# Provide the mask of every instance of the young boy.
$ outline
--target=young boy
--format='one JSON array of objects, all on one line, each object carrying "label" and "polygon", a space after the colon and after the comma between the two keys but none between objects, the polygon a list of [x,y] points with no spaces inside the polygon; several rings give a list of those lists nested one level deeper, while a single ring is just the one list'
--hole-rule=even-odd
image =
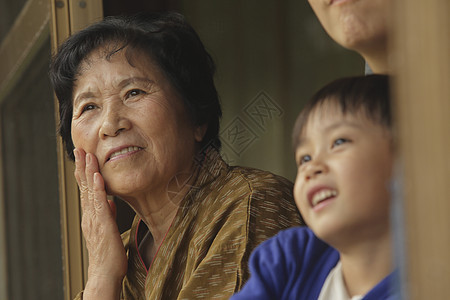
[{"label": "young boy", "polygon": [[397,299],[392,282],[396,276],[393,271],[389,208],[390,204],[389,185],[393,163],[393,145],[391,125],[388,78],[382,75],[339,79],[321,89],[299,115],[293,133],[296,160],[298,171],[294,189],[295,201],[309,228],[292,228],[284,231],[259,246],[253,253],[250,259],[251,277],[240,293],[233,296],[232,300],[243,299],[330,299],[334,300],[347,299]]}]

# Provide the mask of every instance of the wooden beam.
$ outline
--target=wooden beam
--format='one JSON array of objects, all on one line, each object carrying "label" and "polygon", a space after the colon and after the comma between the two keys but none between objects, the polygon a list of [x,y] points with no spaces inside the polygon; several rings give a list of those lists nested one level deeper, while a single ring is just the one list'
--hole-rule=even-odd
[{"label": "wooden beam", "polygon": [[[0,48],[0,105],[5,99],[5,97],[16,84],[22,73],[29,65],[33,59],[36,53],[42,46],[49,34],[48,28],[50,16],[49,11],[49,3],[44,1],[32,0],[28,0],[23,7],[5,38],[1,41]],[[3,191],[4,191],[3,180],[0,183],[0,222],[0,299],[8,299],[8,284],[6,248],[7,243],[5,225],[5,209],[4,205],[5,201]],[[2,151],[3,147],[0,147],[0,178],[3,178],[3,156]],[[0,131],[0,142],[2,140]]]},{"label": "wooden beam", "polygon": [[49,3],[45,1],[33,0],[28,0],[21,11],[9,32],[0,45],[0,102],[8,92],[14,86],[23,70],[25,70],[31,61],[35,52],[40,49],[40,47],[48,35],[48,29],[50,17],[49,8]]},{"label": "wooden beam", "polygon": [[408,293],[406,299],[448,299],[448,281],[450,277],[450,183],[450,116],[450,4],[449,0],[396,0],[394,6],[393,61],[395,72],[396,117],[398,122],[400,157],[403,169],[403,202],[405,215],[406,251],[406,289]]},{"label": "wooden beam", "polygon": [[[74,164],[67,157],[61,138],[58,136],[57,146],[61,212],[61,224],[63,243],[64,284],[65,288],[64,293],[67,300],[72,299],[83,289],[87,278],[87,254],[83,239],[80,225],[81,221],[81,213],[78,188],[74,176]],[[73,33],[81,29],[94,21],[100,20],[103,15],[102,0],[96,0],[85,1],[81,0],[50,0],[52,17],[52,44],[53,52],[68,37]],[[57,127],[59,123],[59,110],[57,102],[55,98],[55,107]]]}]

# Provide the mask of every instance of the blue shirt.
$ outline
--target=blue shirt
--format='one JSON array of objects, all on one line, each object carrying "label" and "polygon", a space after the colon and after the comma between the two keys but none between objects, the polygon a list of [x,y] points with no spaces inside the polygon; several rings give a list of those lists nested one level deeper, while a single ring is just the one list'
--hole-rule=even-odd
[{"label": "blue shirt", "polygon": [[[334,249],[316,237],[311,230],[305,227],[300,228],[296,227],[285,230],[258,246],[252,254],[249,262],[251,277],[241,291],[233,296],[230,300],[249,299],[289,299],[312,300],[317,299],[324,283],[329,273],[336,265],[339,260],[339,253]],[[393,286],[396,271],[385,278],[364,296],[363,300],[388,300],[399,299]]]}]

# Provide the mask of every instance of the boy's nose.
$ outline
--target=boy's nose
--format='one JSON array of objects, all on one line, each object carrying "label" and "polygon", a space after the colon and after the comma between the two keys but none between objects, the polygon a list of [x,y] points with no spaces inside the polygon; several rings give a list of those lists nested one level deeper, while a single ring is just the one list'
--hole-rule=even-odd
[{"label": "boy's nose", "polygon": [[309,164],[307,169],[305,173],[305,179],[308,180],[312,179],[325,172],[326,172],[327,168],[324,164],[316,161],[311,161]]}]

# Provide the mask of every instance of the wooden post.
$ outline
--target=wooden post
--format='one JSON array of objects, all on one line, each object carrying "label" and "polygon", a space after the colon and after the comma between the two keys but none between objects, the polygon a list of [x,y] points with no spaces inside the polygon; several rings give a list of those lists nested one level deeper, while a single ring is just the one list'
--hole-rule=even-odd
[{"label": "wooden post", "polygon": [[[84,245],[80,226],[81,216],[78,188],[74,176],[74,164],[68,159],[63,146],[61,138],[58,138],[58,164],[61,210],[61,222],[64,275],[64,296],[66,300],[72,299],[82,290],[87,279],[87,253]],[[75,0],[49,0],[51,4],[52,19],[51,26],[52,47],[55,52],[58,45],[73,33],[81,29],[90,23],[100,20],[103,14],[102,0],[91,0],[87,1]],[[58,105],[55,99],[55,109],[57,122],[59,125]]]},{"label": "wooden post", "polygon": [[396,117],[398,122],[400,159],[403,169],[403,198],[405,219],[406,281],[407,299],[447,299],[450,279],[450,115],[450,0],[396,0],[393,17],[394,27],[393,37],[394,93],[396,97]]}]

